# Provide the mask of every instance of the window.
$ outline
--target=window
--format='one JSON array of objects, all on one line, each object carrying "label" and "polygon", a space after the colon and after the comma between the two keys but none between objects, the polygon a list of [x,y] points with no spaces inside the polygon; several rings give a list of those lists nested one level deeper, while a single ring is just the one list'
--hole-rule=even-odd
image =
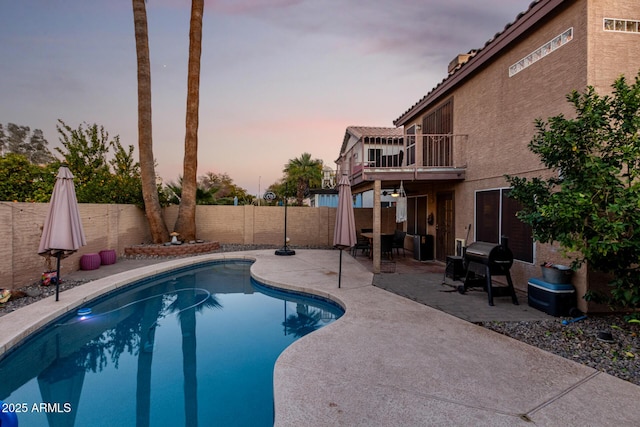
[{"label": "window", "polygon": [[406,161],[407,166],[414,165],[415,163],[415,152],[416,136],[415,136],[417,128],[415,124],[407,129],[407,149],[406,147],[407,155],[407,163]]},{"label": "window", "polygon": [[424,117],[422,125],[423,134],[449,134],[453,132],[453,99],[450,98],[433,111]]},{"label": "window", "polygon": [[422,125],[423,135],[423,155],[422,166],[436,167],[443,166],[448,167],[452,166],[452,139],[449,135],[453,134],[453,99],[450,98],[423,118]]},{"label": "window", "polygon": [[[569,42],[573,39],[573,28],[569,28],[562,33],[546,43],[528,55],[509,67],[508,71],[509,77],[513,76],[562,46]],[[605,30],[607,26],[605,21]]]},{"label": "window", "polygon": [[522,208],[516,200],[507,197],[511,189],[495,189],[476,192],[476,209],[475,213],[476,231],[476,240],[499,244],[501,236],[509,238],[508,245],[516,259],[526,262],[533,263],[533,240],[531,227],[525,224],[516,217],[516,213]]},{"label": "window", "polygon": [[604,18],[603,25],[604,31],[624,32],[633,33],[640,33],[640,21],[634,20],[614,19],[608,18]]},{"label": "window", "polygon": [[411,235],[427,235],[427,196],[420,196],[418,197],[409,197],[407,200],[407,233]]},{"label": "window", "polygon": [[375,149],[369,148],[368,151],[368,156],[367,158],[369,167],[380,167],[381,165],[382,150],[380,149]]}]

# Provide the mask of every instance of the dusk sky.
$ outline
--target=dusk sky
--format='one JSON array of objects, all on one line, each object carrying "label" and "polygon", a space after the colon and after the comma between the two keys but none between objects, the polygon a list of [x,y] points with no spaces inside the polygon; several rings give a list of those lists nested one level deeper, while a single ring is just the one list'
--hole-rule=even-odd
[{"label": "dusk sky", "polygon": [[[282,170],[287,161],[308,152],[334,169],[346,126],[388,126],[446,76],[448,63],[457,55],[482,46],[530,4],[531,0],[213,0],[205,2],[200,84],[199,176],[209,171],[229,174],[235,183],[255,195],[282,177]],[[103,125],[111,136],[119,135],[122,145],[137,145],[137,92],[135,43],[131,0],[0,0],[0,124],[12,123],[42,129],[51,149],[59,145],[56,123],[60,118],[73,128],[83,123]],[[164,182],[175,181],[182,172],[185,126],[186,88],[190,0],[148,0],[147,9],[151,63],[154,156],[157,160],[157,172]]]}]

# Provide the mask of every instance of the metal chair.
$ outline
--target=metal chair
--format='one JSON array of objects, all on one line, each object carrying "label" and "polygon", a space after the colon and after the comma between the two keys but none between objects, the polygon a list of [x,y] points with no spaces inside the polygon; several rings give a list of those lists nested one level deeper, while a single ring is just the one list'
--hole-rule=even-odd
[{"label": "metal chair", "polygon": [[382,235],[381,238],[381,255],[383,256],[387,255],[389,260],[393,260],[393,247],[394,235]]},{"label": "metal chair", "polygon": [[406,255],[404,245],[406,234],[406,232],[399,230],[395,230],[394,234],[393,245],[393,249],[396,249],[396,252],[399,256],[399,249],[403,249],[403,257],[407,256]]},{"label": "metal chair", "polygon": [[357,255],[358,250],[361,250],[363,254],[367,254],[368,255],[371,248],[371,246],[369,242],[369,239],[359,235],[358,234],[356,244],[352,247],[351,252],[353,257],[356,257]]}]

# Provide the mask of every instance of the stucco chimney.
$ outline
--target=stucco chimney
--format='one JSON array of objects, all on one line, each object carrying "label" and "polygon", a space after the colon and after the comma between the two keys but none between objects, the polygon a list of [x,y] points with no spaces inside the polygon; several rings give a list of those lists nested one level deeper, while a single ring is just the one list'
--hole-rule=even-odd
[{"label": "stucco chimney", "polygon": [[449,63],[448,67],[448,71],[449,75],[453,74],[460,66],[467,62],[472,55],[470,54],[459,54]]}]

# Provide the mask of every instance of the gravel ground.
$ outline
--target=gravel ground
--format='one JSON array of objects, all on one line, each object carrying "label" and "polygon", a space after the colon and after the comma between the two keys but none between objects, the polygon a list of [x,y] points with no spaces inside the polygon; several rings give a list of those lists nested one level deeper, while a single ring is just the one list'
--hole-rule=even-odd
[{"label": "gravel ground", "polygon": [[[640,323],[629,323],[620,315],[593,316],[565,325],[556,320],[529,322],[484,322],[479,325],[518,340],[617,377],[640,386]],[[55,286],[44,287],[36,282],[20,289],[6,304],[0,304],[0,317],[27,305],[54,294]],[[220,252],[229,252],[243,250],[270,249],[277,247],[261,245],[222,245]],[[60,292],[83,284],[88,281],[63,281],[60,285]]]},{"label": "gravel ground", "polygon": [[484,327],[558,355],[617,377],[640,386],[640,323],[628,323],[622,315],[602,315],[594,316],[565,325],[557,320],[550,320],[530,322],[484,322],[479,324]]}]

